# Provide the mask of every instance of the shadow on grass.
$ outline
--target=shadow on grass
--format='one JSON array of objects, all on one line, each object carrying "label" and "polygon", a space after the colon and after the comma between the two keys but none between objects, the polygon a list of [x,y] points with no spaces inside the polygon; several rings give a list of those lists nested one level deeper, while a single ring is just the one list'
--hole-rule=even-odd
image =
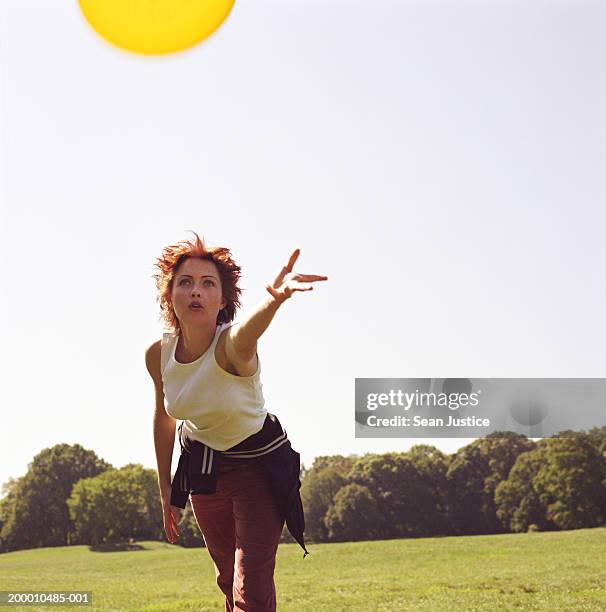
[{"label": "shadow on grass", "polygon": [[145,547],[138,544],[125,542],[108,542],[89,546],[89,550],[95,552],[122,552],[142,550],[146,550]]}]

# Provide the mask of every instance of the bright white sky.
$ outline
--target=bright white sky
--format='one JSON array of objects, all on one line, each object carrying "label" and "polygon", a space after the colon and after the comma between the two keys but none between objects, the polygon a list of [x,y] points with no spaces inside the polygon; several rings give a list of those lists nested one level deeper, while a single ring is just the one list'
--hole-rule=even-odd
[{"label": "bright white sky", "polygon": [[153,282],[153,264],[164,246],[200,233],[209,243],[230,246],[244,273],[244,308],[257,302],[294,247],[301,247],[300,271],[330,276],[315,292],[296,295],[281,311],[259,345],[267,409],[278,415],[307,467],[316,455],[403,450],[424,441],[451,453],[469,440],[354,439],[354,377],[604,377],[606,334],[604,323],[606,90],[604,4],[578,1],[386,2],[261,0],[237,3],[223,27],[207,41],[187,53],[152,59],[124,53],[104,43],[85,25],[75,1],[3,0],[0,15],[2,185],[1,242],[5,296],[1,302],[3,406],[0,482],[22,475],[36,452],[58,443],[80,443],[118,467],[133,461],[155,468],[152,428],[154,391],[144,363],[144,349],[163,333]]}]

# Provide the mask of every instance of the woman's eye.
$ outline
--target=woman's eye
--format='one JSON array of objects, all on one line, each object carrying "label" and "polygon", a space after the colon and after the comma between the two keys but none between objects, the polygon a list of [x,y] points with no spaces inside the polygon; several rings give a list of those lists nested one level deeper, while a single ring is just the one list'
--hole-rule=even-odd
[{"label": "woman's eye", "polygon": [[206,280],[205,283],[207,285],[214,286],[214,285],[213,281],[209,280]]},{"label": "woman's eye", "polygon": [[190,281],[188,280],[190,279],[183,279],[180,283],[180,285],[182,285]]}]

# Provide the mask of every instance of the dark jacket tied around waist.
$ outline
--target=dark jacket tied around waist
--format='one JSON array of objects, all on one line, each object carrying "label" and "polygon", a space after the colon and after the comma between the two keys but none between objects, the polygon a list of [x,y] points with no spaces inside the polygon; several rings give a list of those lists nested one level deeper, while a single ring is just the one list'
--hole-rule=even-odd
[{"label": "dark jacket tied around waist", "polygon": [[292,448],[285,431],[275,415],[268,413],[261,430],[226,451],[217,451],[198,441],[189,438],[182,432],[183,422],[179,427],[179,438],[181,450],[178,466],[173,478],[170,503],[174,506],[184,509],[190,494],[211,494],[216,492],[219,473],[219,466],[222,460],[256,459],[267,472],[273,493],[285,520],[289,531],[305,552],[303,558],[309,553],[305,547],[304,538],[305,521],[300,493],[300,454]]}]

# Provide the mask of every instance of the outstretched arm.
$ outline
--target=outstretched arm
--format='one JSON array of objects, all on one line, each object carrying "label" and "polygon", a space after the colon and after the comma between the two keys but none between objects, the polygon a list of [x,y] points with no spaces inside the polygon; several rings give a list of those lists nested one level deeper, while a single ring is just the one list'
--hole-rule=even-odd
[{"label": "outstretched arm", "polygon": [[279,307],[297,291],[309,291],[313,290],[312,282],[328,280],[326,276],[304,274],[293,272],[293,267],[300,253],[300,249],[296,249],[291,255],[288,262],[281,270],[272,284],[266,286],[269,296],[244,316],[239,324],[231,327],[227,336],[226,353],[229,360],[234,364],[243,366],[254,363],[256,359],[257,345],[258,340],[268,327]]}]

